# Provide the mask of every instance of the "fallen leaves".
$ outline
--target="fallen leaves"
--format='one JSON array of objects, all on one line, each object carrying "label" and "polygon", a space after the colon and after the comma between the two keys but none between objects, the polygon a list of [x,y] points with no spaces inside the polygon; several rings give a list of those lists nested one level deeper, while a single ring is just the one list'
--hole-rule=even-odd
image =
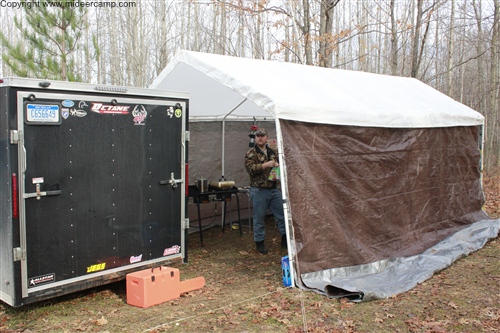
[{"label": "fallen leaves", "polygon": [[104,318],[104,317],[103,315],[100,319],[96,320],[96,325],[100,326],[104,326],[105,325],[108,323],[108,320]]},{"label": "fallen leaves", "polygon": [[351,302],[347,299],[346,298],[342,298],[341,300],[340,298],[340,309],[342,310],[350,308],[356,305],[354,304],[356,303]]},{"label": "fallen leaves", "polygon": [[[265,257],[255,252],[253,240],[248,232],[241,238],[238,233],[226,232],[224,242],[210,241],[219,239],[221,232],[217,230],[206,230],[206,246],[192,250],[188,264],[181,266],[183,278],[204,276],[207,282],[204,288],[194,292],[184,293],[179,299],[147,309],[139,310],[126,305],[125,287],[108,287],[86,293],[80,296],[33,305],[25,309],[11,309],[0,304],[0,332],[7,332],[140,332],[150,328],[150,333],[227,331],[236,332],[338,333],[388,332],[435,333],[468,332],[500,333],[500,311],[498,305],[500,297],[500,268],[497,261],[500,256],[500,241],[494,239],[481,250],[459,260],[455,264],[407,292],[388,299],[362,303],[354,303],[345,299],[331,299],[315,293],[282,288],[279,242],[276,237],[275,249]],[[488,192],[488,203],[500,213],[499,189],[494,195]],[[269,227],[269,233],[275,231]]]}]

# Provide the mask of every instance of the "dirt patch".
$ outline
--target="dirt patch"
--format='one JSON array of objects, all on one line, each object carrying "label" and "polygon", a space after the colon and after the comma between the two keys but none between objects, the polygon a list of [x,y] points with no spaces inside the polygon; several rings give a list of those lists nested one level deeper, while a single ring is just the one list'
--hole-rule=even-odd
[{"label": "dirt patch", "polygon": [[[15,309],[0,303],[0,332],[204,332],[211,331],[244,332],[466,332],[500,332],[500,308],[497,303],[500,296],[500,241],[496,239],[490,242],[482,249],[460,260],[410,291],[388,299],[362,303],[354,303],[343,300],[331,299],[314,293],[283,287],[281,272],[281,257],[286,254],[280,248],[280,238],[272,219],[267,219],[267,245],[270,251],[268,255],[261,255],[256,252],[251,232],[245,226],[241,238],[238,230],[214,228],[204,232],[204,246],[200,247],[198,234],[191,235],[188,264],[175,265],[181,270],[181,280],[202,276],[207,280],[204,288],[183,294],[180,298],[152,307],[143,309],[127,305],[124,281],[34,304]],[[485,178],[486,209],[492,217],[498,218],[500,214],[498,185],[500,179]]]}]

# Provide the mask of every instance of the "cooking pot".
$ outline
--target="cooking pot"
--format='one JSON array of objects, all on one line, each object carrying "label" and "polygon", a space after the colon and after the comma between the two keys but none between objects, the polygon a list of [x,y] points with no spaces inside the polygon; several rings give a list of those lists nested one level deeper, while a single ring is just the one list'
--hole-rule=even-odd
[{"label": "cooking pot", "polygon": [[195,180],[195,184],[200,191],[200,192],[204,192],[208,191],[208,185],[209,183],[207,179],[203,178],[200,178]]}]

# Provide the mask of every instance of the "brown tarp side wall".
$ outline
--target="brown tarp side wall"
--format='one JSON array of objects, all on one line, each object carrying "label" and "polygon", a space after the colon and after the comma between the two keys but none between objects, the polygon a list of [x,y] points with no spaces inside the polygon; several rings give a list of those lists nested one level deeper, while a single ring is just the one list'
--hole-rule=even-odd
[{"label": "brown tarp side wall", "polygon": [[359,265],[394,257],[404,257],[419,254],[459,230],[476,221],[487,218],[486,214],[481,210],[484,200],[480,179],[479,127],[463,127],[412,129],[371,128],[317,124],[280,120],[284,145],[289,199],[300,274],[333,268]]}]

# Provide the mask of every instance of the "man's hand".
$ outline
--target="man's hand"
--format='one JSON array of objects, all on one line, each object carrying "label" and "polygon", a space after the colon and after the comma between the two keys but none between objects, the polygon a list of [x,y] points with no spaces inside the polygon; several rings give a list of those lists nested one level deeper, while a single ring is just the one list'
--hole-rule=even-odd
[{"label": "man's hand", "polygon": [[263,168],[267,168],[278,167],[279,165],[279,163],[274,161],[275,160],[271,160],[262,164]]}]

